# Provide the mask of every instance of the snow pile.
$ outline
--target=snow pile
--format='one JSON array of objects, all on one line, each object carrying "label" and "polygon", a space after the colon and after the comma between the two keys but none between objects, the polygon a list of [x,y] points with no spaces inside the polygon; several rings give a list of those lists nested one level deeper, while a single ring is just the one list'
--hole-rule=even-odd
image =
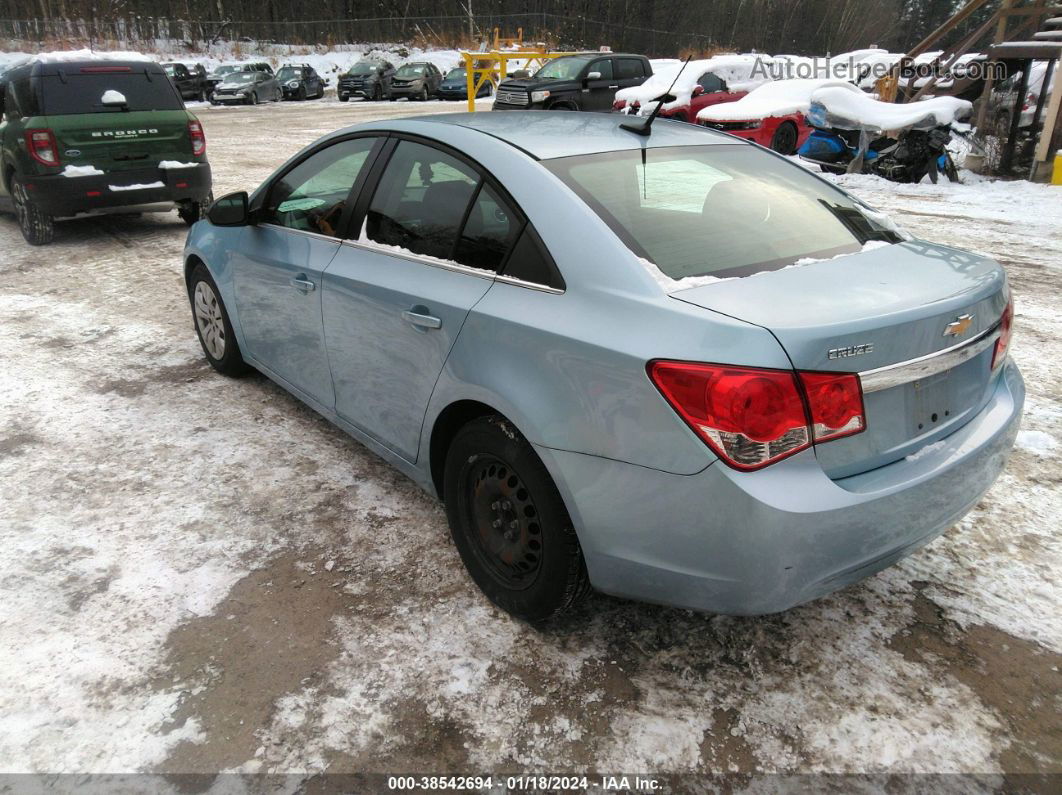
[{"label": "snow pile", "polygon": [[108,185],[109,191],[116,192],[134,191],[161,188],[165,187],[162,181],[156,181],[156,182],[144,184],[135,184],[126,186]]},{"label": "snow pile", "polygon": [[663,109],[667,110],[688,105],[691,101],[693,92],[702,76],[711,73],[724,80],[730,93],[749,91],[771,80],[771,70],[775,62],[770,56],[754,54],[716,56],[712,58],[692,61],[684,65],[682,61],[653,62],[654,74],[640,85],[622,89],[616,93],[615,99],[639,104],[649,113],[652,100],[668,91],[677,98],[673,102],[664,104]]},{"label": "snow pile", "polygon": [[178,161],[164,160],[159,163],[158,168],[164,170],[172,170],[177,169],[192,168],[197,166],[197,163],[183,163]]},{"label": "snow pile", "polygon": [[8,56],[13,56],[39,63],[64,63],[89,60],[93,61],[116,60],[149,62],[155,59],[143,53],[132,51],[95,51],[87,49],[66,51],[54,51],[28,55],[21,53],[7,53]]},{"label": "snow pile", "polygon": [[872,98],[859,91],[851,91],[835,85],[818,89],[811,95],[812,104],[821,105],[830,116],[829,121],[833,126],[844,127],[850,122],[852,128],[870,128],[882,130],[891,130],[912,127],[924,127],[950,124],[969,115],[972,110],[972,102],[952,97],[940,97],[913,103],[903,104],[886,103]]},{"label": "snow pile", "polygon": [[1057,443],[1053,436],[1046,432],[1035,430],[1020,430],[1016,439],[1016,446],[1022,449],[1033,453],[1040,456],[1049,456],[1053,454],[1053,450],[1057,447]]},{"label": "snow pile", "polygon": [[61,175],[65,177],[71,178],[103,175],[104,172],[91,165],[83,166],[67,165]]},{"label": "snow pile", "polygon": [[820,88],[835,87],[842,91],[861,94],[858,88],[842,80],[824,79],[794,79],[766,83],[735,102],[723,103],[703,108],[697,115],[698,120],[725,121],[746,121],[806,112],[810,105],[812,94]]},{"label": "snow pile", "polygon": [[121,92],[111,89],[107,89],[101,97],[101,103],[104,105],[123,105],[127,104],[127,99]]}]

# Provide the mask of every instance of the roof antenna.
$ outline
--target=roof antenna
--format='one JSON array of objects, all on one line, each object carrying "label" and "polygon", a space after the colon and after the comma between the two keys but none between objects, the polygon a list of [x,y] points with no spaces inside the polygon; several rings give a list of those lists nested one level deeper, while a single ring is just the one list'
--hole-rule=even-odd
[{"label": "roof antenna", "polygon": [[620,128],[633,132],[641,136],[649,136],[651,133],[651,125],[659,114],[665,102],[674,102],[677,98],[671,94],[671,90],[692,58],[692,53],[687,58],[678,72],[671,85],[665,93],[650,101],[658,103],[647,119],[642,124],[638,124],[627,122],[620,124]]}]

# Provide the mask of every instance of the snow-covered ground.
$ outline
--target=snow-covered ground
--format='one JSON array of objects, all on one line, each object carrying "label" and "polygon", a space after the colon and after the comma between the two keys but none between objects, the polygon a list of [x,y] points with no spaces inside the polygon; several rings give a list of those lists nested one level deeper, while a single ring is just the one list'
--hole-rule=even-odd
[{"label": "snow-covered ground", "polygon": [[[1061,772],[1062,546],[1058,532],[1062,506],[1062,188],[976,180],[967,185],[900,186],[872,177],[840,177],[844,185],[922,237],[984,251],[1006,264],[1018,305],[1013,353],[1029,382],[1028,409],[1017,447],[1001,479],[968,517],[928,547],[870,580],[781,615],[752,619],[702,615],[594,596],[564,624],[535,632],[490,606],[464,574],[439,505],[352,440],[261,377],[226,380],[206,367],[196,341],[180,274],[185,229],[174,214],[70,222],[47,249],[25,246],[11,217],[0,215],[0,583],[0,770],[7,771],[519,771]],[[307,103],[201,110],[218,193],[254,186],[287,156],[325,132],[366,118],[456,109],[453,103]]]}]

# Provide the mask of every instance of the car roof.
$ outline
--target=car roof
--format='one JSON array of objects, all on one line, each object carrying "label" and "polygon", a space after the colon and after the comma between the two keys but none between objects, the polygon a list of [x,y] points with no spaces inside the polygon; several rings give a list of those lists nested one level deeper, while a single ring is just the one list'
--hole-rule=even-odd
[{"label": "car roof", "polygon": [[482,112],[445,114],[411,118],[403,121],[418,122],[424,126],[448,124],[474,130],[501,140],[540,160],[604,152],[678,146],[731,144],[748,145],[740,139],[697,125],[660,118],[654,122],[651,135],[647,137],[620,128],[620,124],[636,120],[623,114],[561,111],[480,111]]}]

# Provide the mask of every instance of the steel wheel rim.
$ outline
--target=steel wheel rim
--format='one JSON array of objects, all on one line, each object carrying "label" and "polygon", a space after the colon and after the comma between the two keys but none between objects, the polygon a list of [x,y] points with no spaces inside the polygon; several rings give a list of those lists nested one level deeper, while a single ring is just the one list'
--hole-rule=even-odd
[{"label": "steel wheel rim", "polygon": [[196,284],[193,298],[194,312],[198,329],[205,348],[210,356],[217,360],[223,358],[225,351],[226,339],[224,321],[219,302],[212,288],[205,281],[201,281]]},{"label": "steel wheel rim", "polygon": [[470,527],[469,540],[475,556],[498,583],[511,590],[524,590],[534,583],[541,569],[543,553],[543,539],[540,516],[532,496],[520,477],[509,465],[493,455],[480,455],[472,458],[465,467],[463,488]]}]

